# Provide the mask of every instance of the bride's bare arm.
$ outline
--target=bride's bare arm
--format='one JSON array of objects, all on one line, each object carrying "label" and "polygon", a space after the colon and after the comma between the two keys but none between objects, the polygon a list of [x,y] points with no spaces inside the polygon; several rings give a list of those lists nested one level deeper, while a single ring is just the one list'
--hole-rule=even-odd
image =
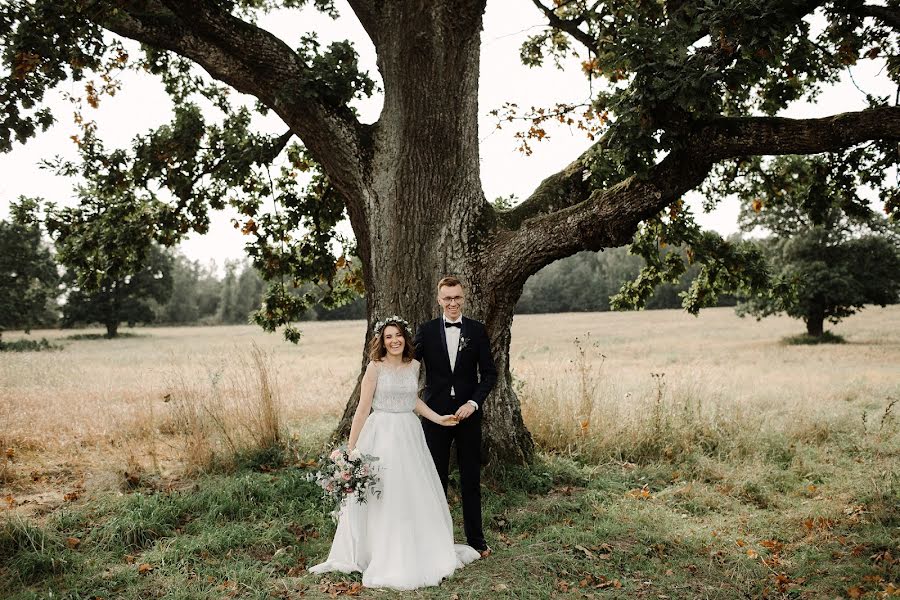
[{"label": "bride's bare arm", "polygon": [[374,362],[370,362],[362,379],[360,393],[360,399],[351,424],[351,428],[348,443],[348,449],[354,449],[362,429],[371,411],[372,402],[377,381],[377,367]]},{"label": "bride's bare arm", "polygon": [[417,399],[415,410],[416,414],[420,415],[433,422],[440,425],[451,426],[458,424],[458,421],[454,415],[439,415],[425,404],[421,399]]}]

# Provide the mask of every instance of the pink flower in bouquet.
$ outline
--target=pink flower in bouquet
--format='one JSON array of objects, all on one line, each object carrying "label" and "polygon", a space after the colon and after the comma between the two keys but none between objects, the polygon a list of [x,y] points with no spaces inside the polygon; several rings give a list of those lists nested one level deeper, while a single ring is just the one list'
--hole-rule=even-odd
[{"label": "pink flower in bouquet", "polygon": [[380,490],[374,488],[378,481],[377,473],[378,469],[372,463],[379,458],[363,454],[358,448],[348,452],[344,447],[339,447],[321,457],[322,468],[316,473],[307,475],[307,481],[315,481],[322,490],[324,500],[333,507],[331,515],[335,520],[342,504],[355,497],[359,503],[365,503],[371,495],[380,497]]}]

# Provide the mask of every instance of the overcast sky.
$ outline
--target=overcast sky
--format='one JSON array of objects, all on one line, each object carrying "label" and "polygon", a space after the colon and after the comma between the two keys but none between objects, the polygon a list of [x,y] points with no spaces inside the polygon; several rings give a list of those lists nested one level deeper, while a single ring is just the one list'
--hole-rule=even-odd
[{"label": "overcast sky", "polygon": [[[482,54],[479,125],[483,186],[488,199],[514,194],[520,199],[528,196],[542,179],[567,165],[591,144],[582,132],[564,127],[548,128],[549,139],[533,145],[534,153],[528,157],[519,152],[513,136],[517,129],[514,125],[496,131],[496,120],[487,114],[507,101],[515,101],[520,107],[552,105],[557,102],[584,102],[589,96],[588,83],[575,59],[562,72],[551,66],[533,70],[520,65],[518,50],[522,41],[541,27],[541,14],[528,2],[505,0],[489,0],[482,35]],[[62,98],[63,93],[83,94],[83,83],[68,82],[47,96],[57,115],[58,125],[7,155],[0,154],[0,219],[8,215],[9,202],[21,195],[36,196],[62,203],[72,203],[72,181],[37,168],[38,161],[58,155],[75,157],[74,144],[68,137],[78,132],[71,118],[72,110]],[[123,88],[114,98],[104,98],[98,110],[86,109],[86,117],[97,121],[99,134],[109,148],[128,145],[132,137],[170,120],[172,104],[155,77],[131,73],[122,76]],[[336,22],[314,10],[284,11],[261,18],[259,24],[294,46],[302,33],[316,31],[323,46],[332,41],[348,39],[355,44],[362,67],[377,81],[374,49],[344,0],[336,1],[341,17]],[[843,74],[840,84],[825,91],[814,104],[800,103],[783,114],[792,117],[815,117],[866,108],[863,91],[878,95],[893,95],[894,89],[883,70],[882,61],[865,61]],[[216,260],[220,267],[224,260],[243,257],[243,238],[228,222],[234,213],[227,211],[214,215],[209,235],[194,235],[180,246],[189,257],[203,261]],[[697,194],[687,196],[701,224],[725,234],[736,232],[737,202],[725,200],[714,213],[703,215]],[[382,99],[378,97],[355,103],[364,122],[377,121]],[[287,129],[276,115],[256,119],[258,130],[281,134]]]}]

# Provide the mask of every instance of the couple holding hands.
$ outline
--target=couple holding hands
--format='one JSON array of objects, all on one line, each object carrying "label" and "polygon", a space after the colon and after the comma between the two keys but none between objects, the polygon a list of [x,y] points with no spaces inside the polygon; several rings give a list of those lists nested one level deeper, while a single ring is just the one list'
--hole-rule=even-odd
[{"label": "couple holding hands", "polygon": [[[360,401],[352,422],[347,449],[378,457],[381,494],[362,503],[349,499],[342,507],[328,560],[310,569],[314,574],[329,571],[362,572],[363,586],[408,589],[436,585],[462,565],[490,554],[482,529],[480,486],[481,409],[497,377],[485,325],[461,315],[466,293],[460,279],[447,276],[438,282],[437,297],[443,313],[439,318],[423,323],[413,337],[408,323],[397,315],[376,322],[370,347],[370,361],[361,383]],[[454,544],[452,523],[446,499],[451,443],[455,441],[459,469],[466,545]],[[419,370],[425,365],[424,400],[418,397]]]}]

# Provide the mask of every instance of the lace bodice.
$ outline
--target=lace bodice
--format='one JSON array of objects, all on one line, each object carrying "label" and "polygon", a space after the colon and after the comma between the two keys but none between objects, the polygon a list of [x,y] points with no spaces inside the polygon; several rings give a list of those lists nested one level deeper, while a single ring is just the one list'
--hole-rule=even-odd
[{"label": "lace bodice", "polygon": [[375,411],[392,412],[410,412],[416,407],[418,387],[419,364],[416,360],[399,367],[392,367],[382,363],[377,363],[378,375],[376,387],[373,398],[372,406]]}]

